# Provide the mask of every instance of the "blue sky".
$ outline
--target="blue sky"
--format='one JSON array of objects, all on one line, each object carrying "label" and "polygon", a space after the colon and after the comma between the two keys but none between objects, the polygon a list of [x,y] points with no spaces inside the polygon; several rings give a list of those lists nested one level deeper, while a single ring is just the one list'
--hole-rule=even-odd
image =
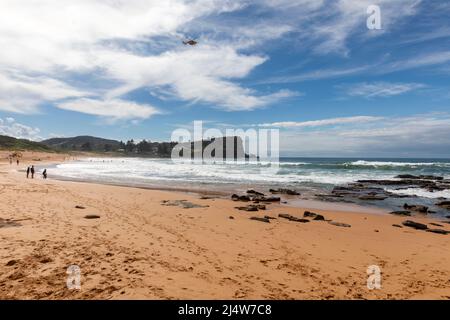
[{"label": "blue sky", "polygon": [[[190,126],[194,120],[204,120],[207,126],[219,128],[280,128],[282,156],[410,157],[450,157],[450,3],[441,1],[399,0],[384,1],[316,0],[205,1],[197,0],[143,1],[49,1],[4,0],[0,5],[0,71],[0,133],[38,140],[56,136],[92,135],[123,140],[130,139],[168,140],[173,129]],[[369,5],[379,5],[382,30],[368,30],[366,23]],[[184,46],[181,40],[193,37],[199,42],[197,46]]]}]

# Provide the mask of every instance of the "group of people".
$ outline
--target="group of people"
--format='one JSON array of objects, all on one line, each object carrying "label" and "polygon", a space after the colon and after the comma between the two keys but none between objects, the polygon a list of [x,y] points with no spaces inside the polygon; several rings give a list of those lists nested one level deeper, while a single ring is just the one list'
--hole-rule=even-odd
[{"label": "group of people", "polygon": [[[31,173],[31,179],[34,179],[35,170],[34,165],[27,167],[26,175],[28,179],[30,176]],[[42,173],[43,179],[47,179],[47,169],[43,169],[45,170]]]}]

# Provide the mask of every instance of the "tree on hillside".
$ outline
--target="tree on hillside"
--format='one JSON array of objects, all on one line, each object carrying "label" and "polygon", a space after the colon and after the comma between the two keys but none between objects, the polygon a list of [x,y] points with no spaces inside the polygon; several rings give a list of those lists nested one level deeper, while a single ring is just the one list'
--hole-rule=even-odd
[{"label": "tree on hillside", "polygon": [[84,151],[92,151],[92,147],[90,142],[88,142],[84,143],[81,147],[81,150]]}]

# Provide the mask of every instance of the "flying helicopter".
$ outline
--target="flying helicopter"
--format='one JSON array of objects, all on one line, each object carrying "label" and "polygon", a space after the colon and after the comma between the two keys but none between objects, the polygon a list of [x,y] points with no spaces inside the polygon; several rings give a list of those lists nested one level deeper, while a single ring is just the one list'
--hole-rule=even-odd
[{"label": "flying helicopter", "polygon": [[182,41],[184,45],[187,45],[194,46],[198,44],[198,42],[192,39],[186,39],[188,40],[184,40]]}]

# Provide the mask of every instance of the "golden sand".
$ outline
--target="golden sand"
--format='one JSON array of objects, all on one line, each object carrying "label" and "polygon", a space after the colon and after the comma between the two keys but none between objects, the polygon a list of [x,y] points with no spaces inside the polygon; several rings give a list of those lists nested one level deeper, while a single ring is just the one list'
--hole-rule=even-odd
[{"label": "golden sand", "polygon": [[[234,209],[237,204],[229,199],[203,199],[198,195],[95,184],[49,180],[43,180],[38,174],[35,180],[26,179],[23,172],[33,159],[44,161],[62,161],[66,156],[25,153],[19,166],[9,164],[3,152],[0,167],[0,299],[7,299],[450,299],[450,235],[439,235],[407,228],[392,227],[407,219],[385,214],[373,214],[327,210],[313,210],[331,220],[350,224],[351,228],[338,227],[323,221],[300,223],[279,219],[266,223],[250,220],[250,216],[277,216],[282,212],[302,218],[304,209],[278,205],[269,205],[267,211],[247,212]],[[81,269],[81,290],[68,290],[66,283],[66,271],[69,265],[78,265]],[[381,289],[367,289],[367,268],[372,265],[380,266],[382,272]],[[163,200],[186,200],[205,207],[186,209],[179,206],[162,205]],[[410,220],[426,223],[437,222],[425,217],[414,217]],[[85,215],[99,215],[100,219],[85,219]],[[443,229],[450,230],[448,223]]]}]

